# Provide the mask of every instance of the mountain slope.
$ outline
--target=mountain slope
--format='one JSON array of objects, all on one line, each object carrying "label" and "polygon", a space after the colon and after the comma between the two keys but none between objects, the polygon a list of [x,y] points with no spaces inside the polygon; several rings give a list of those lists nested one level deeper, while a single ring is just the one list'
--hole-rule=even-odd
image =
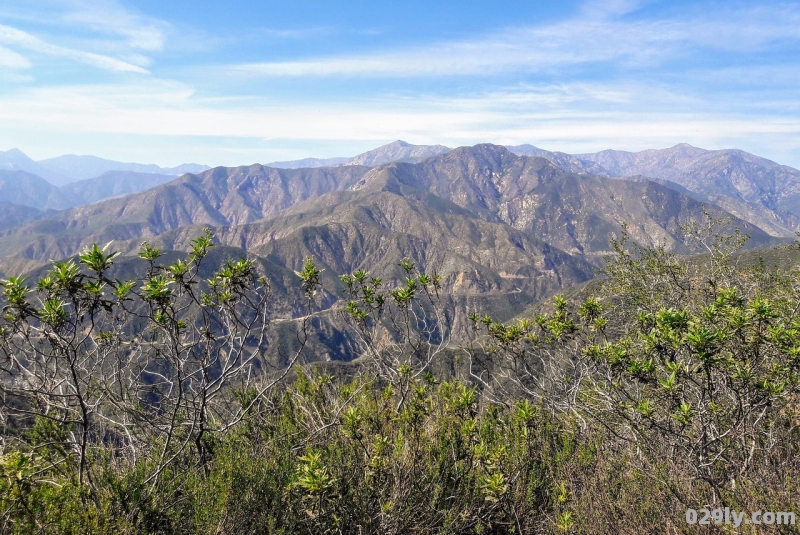
[{"label": "mountain slope", "polygon": [[598,164],[612,176],[628,176],[639,175],[671,181],[726,209],[735,215],[770,231],[772,235],[792,236],[794,230],[800,226],[800,171],[739,150],[704,150],[684,143],[665,150],[648,150],[636,153],[608,150],[597,153],[574,155],[580,160]]},{"label": "mountain slope", "polygon": [[[456,329],[465,329],[468,312],[480,310],[498,317],[511,317],[535,301],[562,289],[595,277],[595,267],[579,257],[570,255],[536,238],[499,222],[489,222],[458,206],[424,191],[398,191],[390,185],[351,191],[332,192],[298,204],[271,218],[246,224],[214,228],[217,239],[226,246],[237,247],[264,258],[284,269],[297,270],[310,255],[327,274],[341,274],[363,269],[382,279],[387,286],[403,283],[405,273],[397,266],[401,258],[410,257],[426,274],[435,272],[442,276],[443,295],[460,314]],[[185,249],[201,229],[197,227],[182,227],[153,238],[150,243],[169,249]],[[134,246],[133,241],[114,245],[127,249]]]},{"label": "mountain slope", "polygon": [[162,174],[142,173],[127,171],[108,171],[97,177],[70,183],[61,187],[60,191],[73,198],[80,199],[80,204],[90,204],[107,198],[139,192],[152,188],[175,179],[176,177]]},{"label": "mountain slope", "polygon": [[370,269],[388,280],[402,280],[403,273],[396,265],[402,257],[410,257],[428,272],[437,271],[442,275],[445,286],[456,293],[524,292],[536,297],[561,286],[592,278],[594,269],[582,259],[573,257],[544,242],[499,222],[488,222],[453,204],[424,192],[414,195],[381,188],[375,191],[337,192],[296,206],[269,220],[217,230],[222,243],[236,244],[288,267],[300,263],[309,253],[337,273],[350,272],[356,269]]},{"label": "mountain slope", "polygon": [[[629,223],[632,238],[644,245],[663,244],[672,249],[688,252],[681,243],[680,226],[693,219],[703,219],[703,207],[701,203],[677,191],[649,181],[636,182],[567,173],[544,158],[519,157],[502,147],[487,144],[460,148],[417,165],[397,164],[372,170],[357,187],[364,187],[374,173],[391,174],[397,182],[424,188],[469,210],[484,214],[487,220],[498,220],[536,236],[567,252],[599,257],[609,252],[608,240],[611,234],[617,232],[623,222]],[[770,236],[742,219],[734,222],[753,236],[753,245],[771,244]],[[714,215],[722,217],[730,214],[711,205],[708,210]]]},{"label": "mountain slope", "polygon": [[0,170],[0,202],[26,206],[41,210],[48,209],[64,209],[80,203],[80,199],[73,195],[63,192],[39,176],[21,170]]}]

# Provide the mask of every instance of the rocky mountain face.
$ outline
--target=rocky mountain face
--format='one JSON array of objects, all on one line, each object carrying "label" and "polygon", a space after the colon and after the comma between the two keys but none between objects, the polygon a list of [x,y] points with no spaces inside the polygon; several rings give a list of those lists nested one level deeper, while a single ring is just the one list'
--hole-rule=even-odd
[{"label": "rocky mountain face", "polygon": [[800,226],[800,171],[739,150],[705,150],[686,144],[680,144],[668,149],[634,152],[607,150],[596,153],[571,155],[539,149],[530,145],[523,145],[509,148],[515,153],[545,157],[564,170],[601,176],[629,178],[636,180],[656,180],[669,187],[688,194],[697,200],[717,205],[734,215],[777,237],[791,237]]}]

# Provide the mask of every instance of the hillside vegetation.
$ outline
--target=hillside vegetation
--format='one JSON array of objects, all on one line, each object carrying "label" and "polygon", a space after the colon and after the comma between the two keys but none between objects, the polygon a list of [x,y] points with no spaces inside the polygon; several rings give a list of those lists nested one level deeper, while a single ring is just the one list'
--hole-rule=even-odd
[{"label": "hillside vegetation", "polygon": [[[94,245],[28,281],[13,277],[3,281],[0,431],[0,531],[7,533],[682,533],[731,532],[731,527],[687,524],[685,510],[720,507],[736,511],[798,511],[800,442],[800,335],[798,271],[790,267],[736,260],[747,238],[740,231],[720,231],[719,222],[709,213],[680,229],[687,250],[706,250],[705,257],[683,257],[663,245],[636,245],[627,229],[611,241],[603,279],[571,297],[557,296],[534,312],[506,322],[478,308],[463,312],[453,307],[443,274],[407,257],[394,266],[400,273],[386,279],[366,268],[327,273],[310,257],[281,280],[294,282],[299,310],[272,308],[269,270],[282,268],[254,260],[217,257],[210,230],[190,240],[185,258],[144,243],[127,281],[110,274],[122,257]],[[351,365],[307,364],[305,351],[318,335],[332,337],[345,332],[359,358]],[[744,533],[798,532],[798,526],[746,526],[737,529]],[[407,187],[386,170],[374,192]],[[283,348],[281,365],[272,367],[263,350],[276,342]],[[294,347],[275,340],[269,326],[281,325],[296,340]],[[352,196],[371,190],[368,182]]]}]

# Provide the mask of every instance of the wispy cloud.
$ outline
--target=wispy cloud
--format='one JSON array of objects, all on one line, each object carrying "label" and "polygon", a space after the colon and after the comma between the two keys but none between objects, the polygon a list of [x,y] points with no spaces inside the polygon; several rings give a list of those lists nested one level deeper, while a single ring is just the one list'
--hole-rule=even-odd
[{"label": "wispy cloud", "polygon": [[135,14],[113,0],[43,0],[34,6],[9,12],[0,8],[0,43],[9,52],[1,53],[0,60],[15,68],[30,67],[33,59],[22,54],[36,54],[65,59],[105,70],[119,72],[148,73],[145,67],[151,63],[151,58],[145,55],[163,49],[165,42],[165,23]]},{"label": "wispy cloud", "polygon": [[32,66],[31,65],[30,61],[25,57],[7,48],[0,46],[0,66],[4,68],[13,69],[26,69]]},{"label": "wispy cloud", "polygon": [[320,57],[294,61],[248,63],[231,66],[229,71],[269,77],[347,75],[393,77],[459,75],[484,75],[510,71],[534,72],[563,65],[615,62],[633,66],[650,66],[679,58],[689,49],[704,48],[718,50],[754,52],[781,40],[800,41],[800,5],[793,4],[765,7],[732,8],[724,17],[713,19],[689,14],[680,19],[632,19],[618,16],[633,9],[631,2],[617,2],[621,5],[604,5],[605,9],[585,9],[578,17],[550,25],[507,29],[472,40],[434,43],[428,46],[417,46],[368,54]]},{"label": "wispy cloud", "polygon": [[31,34],[12,27],[0,24],[0,43],[30,51],[50,56],[68,59],[87,64],[103,69],[122,72],[128,72],[147,73],[148,71],[136,65],[106,55],[69,48],[49,43]]},{"label": "wispy cloud", "polygon": [[76,24],[86,26],[99,33],[119,36],[123,38],[126,46],[135,49],[146,51],[158,51],[164,48],[166,38],[165,33],[166,26],[164,22],[138,15],[133,13],[116,2],[108,0],[70,0],[68,4],[69,8],[61,17],[62,21],[68,24]]}]

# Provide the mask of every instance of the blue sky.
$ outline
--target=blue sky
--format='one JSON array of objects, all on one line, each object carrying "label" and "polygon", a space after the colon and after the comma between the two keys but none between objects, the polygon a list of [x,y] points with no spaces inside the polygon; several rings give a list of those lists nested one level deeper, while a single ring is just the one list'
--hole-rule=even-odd
[{"label": "blue sky", "polygon": [[369,2],[142,0],[0,0],[0,151],[17,147],[37,159],[72,153],[166,165],[191,161],[213,165],[234,165],[309,157],[349,156],[399,138],[418,144],[531,143],[543,148],[575,153],[606,149],[637,150],[668,147],[683,142],[710,149],[736,147],[800,168],[800,2],[611,1]]}]

